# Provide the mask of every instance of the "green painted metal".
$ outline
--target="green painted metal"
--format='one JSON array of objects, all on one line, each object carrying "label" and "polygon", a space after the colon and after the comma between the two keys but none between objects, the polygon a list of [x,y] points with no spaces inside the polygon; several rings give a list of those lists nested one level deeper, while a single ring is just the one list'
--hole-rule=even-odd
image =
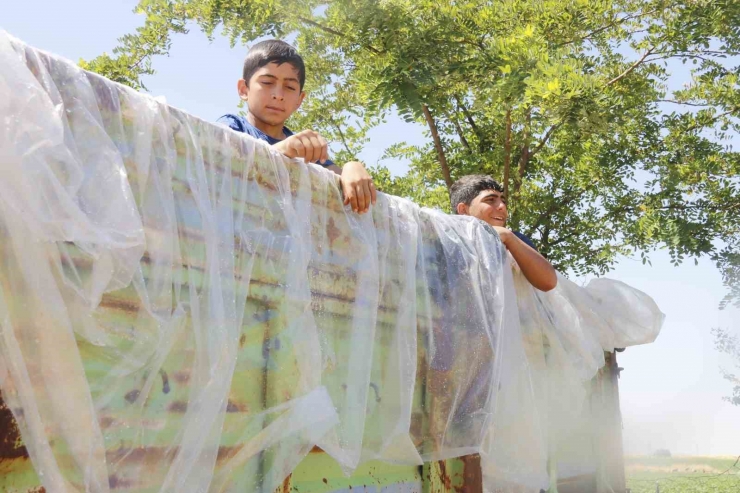
[{"label": "green painted metal", "polygon": [[[371,461],[363,464],[349,477],[345,476],[338,464],[330,457],[316,448],[301,463],[294,471],[290,479],[289,491],[300,493],[318,493],[380,491],[393,491],[399,493],[420,493],[422,481],[421,468],[417,466],[398,466],[376,461]],[[287,490],[277,493],[289,493]]]}]

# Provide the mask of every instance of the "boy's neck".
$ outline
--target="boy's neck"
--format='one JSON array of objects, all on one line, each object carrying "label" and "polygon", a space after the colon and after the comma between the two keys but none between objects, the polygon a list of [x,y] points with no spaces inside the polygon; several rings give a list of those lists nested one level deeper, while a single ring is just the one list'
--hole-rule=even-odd
[{"label": "boy's neck", "polygon": [[249,123],[267,135],[275,139],[282,140],[285,138],[284,129],[284,124],[276,125],[271,125],[261,120],[254,116],[251,112],[247,112],[246,118]]}]

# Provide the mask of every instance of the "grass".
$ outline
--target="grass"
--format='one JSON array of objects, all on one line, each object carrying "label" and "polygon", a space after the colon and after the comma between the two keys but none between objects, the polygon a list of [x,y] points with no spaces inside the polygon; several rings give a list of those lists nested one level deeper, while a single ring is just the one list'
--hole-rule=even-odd
[{"label": "grass", "polygon": [[632,493],[690,493],[740,493],[740,462],[736,462],[737,457],[706,457],[680,456],[667,458],[646,456],[627,456],[625,460],[628,487]]}]

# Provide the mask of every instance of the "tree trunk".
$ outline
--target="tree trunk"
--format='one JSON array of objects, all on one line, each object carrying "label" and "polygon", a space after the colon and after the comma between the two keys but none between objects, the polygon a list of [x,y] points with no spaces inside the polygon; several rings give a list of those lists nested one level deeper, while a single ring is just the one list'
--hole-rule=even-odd
[{"label": "tree trunk", "polygon": [[506,123],[504,149],[504,177],[503,182],[504,190],[504,194],[508,199],[509,193],[510,174],[511,160],[511,133],[512,129],[511,112],[510,107],[506,112]]},{"label": "tree trunk", "polygon": [[522,184],[527,165],[528,165],[530,156],[530,140],[531,118],[531,109],[528,109],[527,114],[527,121],[524,130],[524,142],[519,163],[517,175],[516,174],[513,194],[518,195]]},{"label": "tree trunk", "polygon": [[427,105],[425,103],[422,107],[424,114],[426,120],[431,132],[435,148],[437,152],[443,176],[448,190],[452,187],[452,181],[450,171],[434,119]]}]

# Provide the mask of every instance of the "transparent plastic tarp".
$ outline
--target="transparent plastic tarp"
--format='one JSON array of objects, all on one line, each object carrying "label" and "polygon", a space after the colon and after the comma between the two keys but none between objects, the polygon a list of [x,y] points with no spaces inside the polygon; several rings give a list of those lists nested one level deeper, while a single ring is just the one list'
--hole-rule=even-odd
[{"label": "transparent plastic tarp", "polygon": [[[475,219],[449,216],[382,193],[370,214],[358,215],[343,206],[336,176],[321,168],[286,159],[261,142],[197,118],[30,47],[0,32],[0,391],[18,424],[33,465],[47,491],[273,491],[315,445],[323,448],[349,473],[364,460],[377,459],[405,465],[481,452],[489,484],[539,485],[547,482],[548,435],[559,418],[548,416],[554,399],[573,393],[603,365],[602,350],[654,339],[660,324],[649,298],[624,286],[597,281],[584,290],[563,280],[553,293],[537,293],[520,277],[493,229]],[[563,395],[547,388],[562,385]]]},{"label": "transparent plastic tarp", "polygon": [[[594,472],[595,446],[591,433],[606,424],[599,422],[599,411],[590,407],[593,400],[599,398],[598,389],[592,389],[592,379],[605,364],[604,352],[635,345],[654,342],[660,331],[665,317],[649,296],[621,282],[604,278],[592,280],[583,288],[560,275],[556,289],[546,292],[534,290],[511,258],[513,281],[516,298],[518,319],[507,322],[507,331],[518,324],[528,365],[528,373],[534,394],[534,406],[537,410],[537,418],[525,413],[519,421],[505,420],[515,426],[507,430],[513,438],[490,442],[484,449],[490,456],[482,462],[488,491],[538,491],[548,486],[547,462],[550,462],[548,473],[568,477]],[[530,454],[544,452],[544,456],[537,456],[540,468]],[[528,420],[535,419],[539,428],[535,429]]]},{"label": "transparent plastic tarp", "polygon": [[289,176],[285,165],[255,143],[203,122],[4,37],[0,41],[0,157],[4,179],[0,181],[0,318],[2,325],[0,359],[7,375],[2,384],[3,397],[17,419],[25,445],[47,491],[207,491],[247,491],[277,485],[338,419],[326,387],[320,385],[321,350],[313,317],[307,268],[311,260],[311,224],[297,212],[311,197],[310,178],[305,166]]}]

